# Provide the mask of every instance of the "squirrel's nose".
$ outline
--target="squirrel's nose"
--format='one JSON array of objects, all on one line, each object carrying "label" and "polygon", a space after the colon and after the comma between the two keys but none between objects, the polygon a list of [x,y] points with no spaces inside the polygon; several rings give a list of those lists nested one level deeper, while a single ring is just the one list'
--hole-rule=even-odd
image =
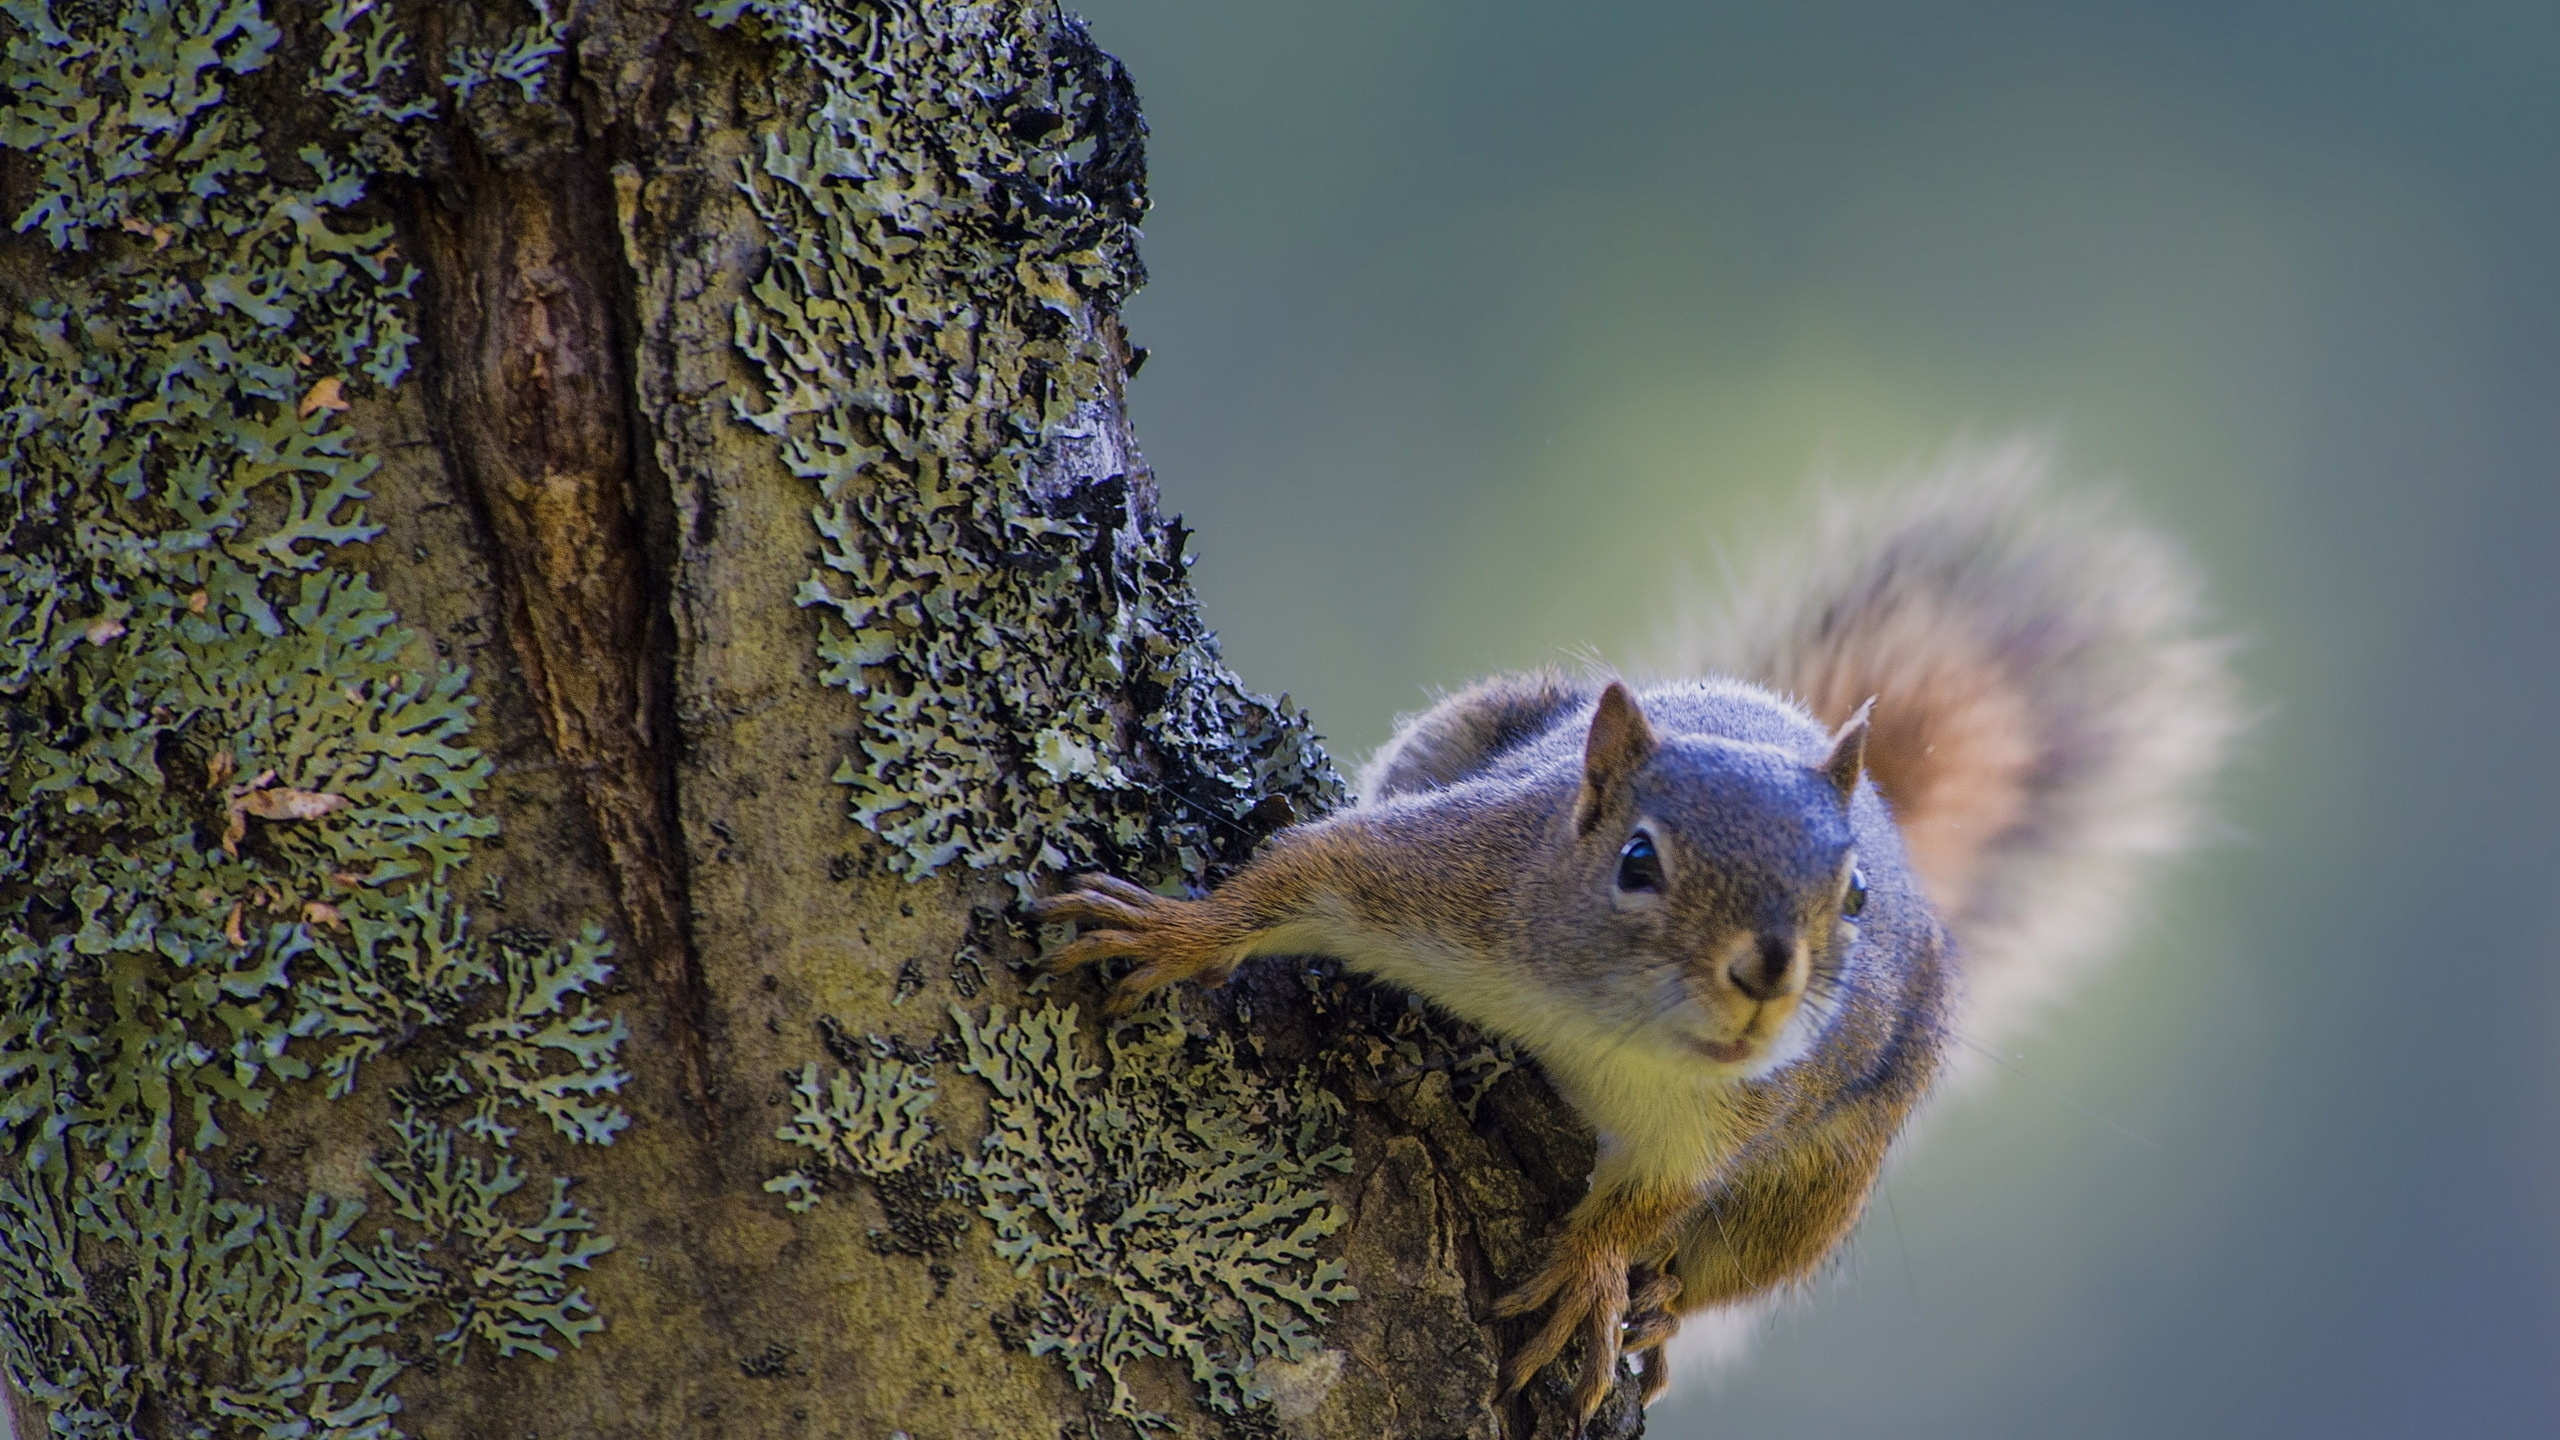
[{"label": "squirrel's nose", "polygon": [[1761,934],[1754,945],[1743,949],[1728,966],[1728,975],[1735,987],[1754,1000],[1769,1001],[1787,993],[1795,948],[1792,937],[1773,934]]}]

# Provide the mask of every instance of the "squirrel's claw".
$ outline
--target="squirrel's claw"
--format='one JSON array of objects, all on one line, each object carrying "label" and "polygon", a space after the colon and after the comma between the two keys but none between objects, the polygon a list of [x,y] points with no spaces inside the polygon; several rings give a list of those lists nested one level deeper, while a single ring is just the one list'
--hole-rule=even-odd
[{"label": "squirrel's claw", "polygon": [[1034,902],[1031,908],[1035,918],[1043,923],[1068,922],[1082,924],[1108,923],[1132,930],[1148,924],[1149,910],[1116,897],[1092,892],[1071,892],[1047,897]]},{"label": "squirrel's claw", "polygon": [[1667,1388],[1670,1376],[1665,1345],[1679,1330],[1680,1320],[1673,1308],[1683,1288],[1678,1275],[1646,1267],[1638,1269],[1624,1321],[1623,1353],[1641,1357],[1639,1405],[1649,1407]]},{"label": "squirrel's claw", "polygon": [[1166,898],[1137,885],[1106,873],[1092,872],[1073,877],[1069,891],[1034,901],[1032,907],[1036,914],[1048,906],[1098,897],[1118,901],[1141,910],[1169,902]]},{"label": "squirrel's claw", "polygon": [[1516,1318],[1544,1307],[1572,1278],[1571,1272],[1559,1265],[1550,1264],[1526,1283],[1495,1301],[1493,1309],[1497,1318]]},{"label": "squirrel's claw", "polygon": [[1097,892],[1144,907],[1167,902],[1166,898],[1135,884],[1106,873],[1095,872],[1079,877],[1077,883],[1080,888]]},{"label": "squirrel's claw", "polygon": [[1574,1388],[1574,1402],[1578,1421],[1586,1424],[1599,1408],[1618,1375],[1621,1356],[1620,1339],[1623,1329],[1623,1315],[1615,1310],[1596,1308],[1585,1317],[1583,1329],[1586,1349],[1583,1370]]},{"label": "squirrel's claw", "polygon": [[1086,932],[1051,954],[1041,957],[1038,962],[1041,967],[1055,974],[1069,973],[1084,966],[1117,956],[1149,954],[1150,937],[1131,930],[1099,930]]},{"label": "squirrel's claw", "polygon": [[1626,1334],[1623,1347],[1629,1354],[1643,1354],[1660,1348],[1677,1333],[1679,1326],[1678,1318],[1663,1311],[1631,1311],[1626,1318]]},{"label": "squirrel's claw", "polygon": [[1028,908],[1035,919],[1043,923],[1109,923],[1132,929],[1146,925],[1153,914],[1166,905],[1177,903],[1106,874],[1088,874],[1074,878],[1073,888],[1033,900]]},{"label": "squirrel's claw", "polygon": [[1172,959],[1150,960],[1121,978],[1114,986],[1105,1004],[1106,1012],[1115,1017],[1129,1014],[1154,991],[1188,978],[1212,987],[1224,983],[1229,968]]}]

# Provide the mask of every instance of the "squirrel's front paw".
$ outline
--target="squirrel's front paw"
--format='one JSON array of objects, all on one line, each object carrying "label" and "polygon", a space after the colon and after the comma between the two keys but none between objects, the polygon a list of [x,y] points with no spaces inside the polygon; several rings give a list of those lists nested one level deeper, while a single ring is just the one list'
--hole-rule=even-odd
[{"label": "squirrel's front paw", "polygon": [[1127,956],[1139,963],[1114,986],[1106,1008],[1113,1014],[1125,1013],[1152,991],[1187,978],[1212,987],[1225,982],[1240,956],[1239,937],[1218,915],[1214,902],[1169,899],[1109,875],[1077,876],[1074,889],[1034,901],[1030,911],[1040,922],[1094,926],[1039,962],[1053,973],[1064,973],[1107,958]]},{"label": "squirrel's front paw", "polygon": [[1566,1245],[1528,1283],[1495,1303],[1495,1314],[1509,1319],[1551,1306],[1549,1318],[1540,1330],[1514,1354],[1504,1370],[1504,1395],[1517,1393],[1537,1371],[1556,1358],[1578,1328],[1585,1341],[1584,1365],[1573,1392],[1578,1416],[1586,1422],[1603,1401],[1616,1375],[1629,1303],[1628,1266],[1624,1255]]}]

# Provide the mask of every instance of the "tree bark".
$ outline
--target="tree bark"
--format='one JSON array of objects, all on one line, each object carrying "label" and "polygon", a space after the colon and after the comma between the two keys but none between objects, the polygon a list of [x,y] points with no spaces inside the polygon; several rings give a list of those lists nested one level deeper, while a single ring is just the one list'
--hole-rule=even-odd
[{"label": "tree bark", "polygon": [[[1138,282],[1144,127],[1122,68],[1053,5],[749,1],[424,5],[394,0],[8,0],[0,6],[1,249],[0,702],[6,704],[0,850],[0,1344],[23,1427],[76,1436],[1562,1436],[1562,1390],[1496,1397],[1498,1360],[1523,1331],[1488,1318],[1588,1172],[1590,1137],[1515,1055],[1310,956],[1106,1025],[1095,980],[1040,981],[1019,901],[1077,867],[1198,887],[1344,792],[1302,716],[1247,693],[1219,659],[1120,401],[1135,352],[1116,313]],[[1641,1429],[1624,1384],[1591,1433]]]}]

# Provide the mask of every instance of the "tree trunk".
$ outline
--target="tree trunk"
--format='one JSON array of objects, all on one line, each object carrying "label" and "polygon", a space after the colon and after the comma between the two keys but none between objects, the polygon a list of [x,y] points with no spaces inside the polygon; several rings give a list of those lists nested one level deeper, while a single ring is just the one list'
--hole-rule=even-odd
[{"label": "tree trunk", "polygon": [[[1076,867],[1198,886],[1343,791],[1302,716],[1246,693],[1218,659],[1119,401],[1135,352],[1115,315],[1140,278],[1144,130],[1122,69],[1053,5],[834,0],[527,6],[515,0],[0,0],[6,471],[1,473],[0,1125],[0,1342],[23,1428],[79,1436],[1560,1436],[1561,1391],[1498,1402],[1491,1297],[1522,1277],[1589,1166],[1589,1137],[1510,1052],[1311,958],[1104,1025],[1094,980],[1039,981],[1018,900]],[[1594,1434],[1640,1428],[1623,1385]]]}]

